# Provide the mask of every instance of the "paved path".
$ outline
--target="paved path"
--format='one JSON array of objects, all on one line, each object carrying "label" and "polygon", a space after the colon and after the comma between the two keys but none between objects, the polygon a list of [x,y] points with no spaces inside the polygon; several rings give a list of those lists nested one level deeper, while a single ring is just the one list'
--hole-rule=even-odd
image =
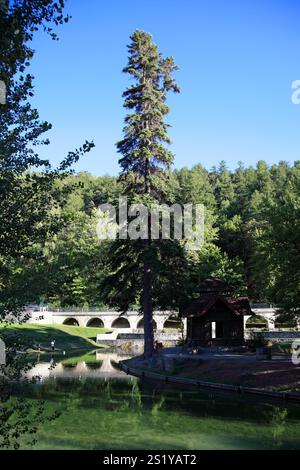
[{"label": "paved path", "polygon": [[291,356],[273,355],[271,360],[261,360],[257,361],[255,354],[242,354],[226,352],[214,351],[210,351],[208,347],[206,351],[204,347],[202,354],[189,354],[182,352],[181,348],[165,348],[162,352],[163,355],[170,356],[176,356],[180,358],[192,360],[233,360],[238,361],[236,360],[251,362],[275,362],[286,363],[291,361]]}]

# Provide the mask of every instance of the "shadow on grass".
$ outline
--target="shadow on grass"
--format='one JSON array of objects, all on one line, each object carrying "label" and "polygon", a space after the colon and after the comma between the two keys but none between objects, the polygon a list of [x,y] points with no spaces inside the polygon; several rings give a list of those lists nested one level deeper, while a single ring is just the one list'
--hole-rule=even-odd
[{"label": "shadow on grass", "polygon": [[[53,356],[55,360],[67,359],[65,357],[81,356],[86,353],[91,352],[97,348],[101,350],[101,346],[96,346],[86,334],[88,333],[84,332],[86,336],[80,336],[77,329],[71,330],[71,327],[61,329],[55,326],[42,326],[25,324],[23,325],[6,325],[0,326],[0,336],[3,340],[11,343],[16,338],[21,339],[24,346],[30,352],[30,356],[36,354],[39,346],[41,350],[41,357],[47,354]],[[55,340],[55,350],[52,352],[51,344],[51,340]],[[91,332],[91,336],[94,337],[94,332]]]}]

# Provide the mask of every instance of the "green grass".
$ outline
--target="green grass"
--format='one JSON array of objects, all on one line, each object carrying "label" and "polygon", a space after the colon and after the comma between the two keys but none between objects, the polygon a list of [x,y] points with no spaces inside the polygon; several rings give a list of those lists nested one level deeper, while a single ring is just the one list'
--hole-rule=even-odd
[{"label": "green grass", "polygon": [[97,335],[109,331],[103,328],[82,327],[62,325],[48,325],[26,324],[0,324],[0,336],[3,340],[11,338],[16,335],[23,340],[29,352],[37,351],[38,345],[41,344],[41,354],[49,353],[51,349],[50,341],[55,340],[55,350],[54,355],[58,356],[62,355],[63,351],[77,356],[100,347],[95,341]]}]

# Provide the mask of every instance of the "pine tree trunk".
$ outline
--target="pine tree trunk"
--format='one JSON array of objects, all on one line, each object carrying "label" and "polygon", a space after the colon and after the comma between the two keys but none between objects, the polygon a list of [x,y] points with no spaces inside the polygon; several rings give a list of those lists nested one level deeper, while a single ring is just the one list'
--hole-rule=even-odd
[{"label": "pine tree trunk", "polygon": [[144,262],[144,274],[143,297],[143,303],[144,325],[144,355],[146,359],[151,358],[154,352],[154,342],[153,319],[153,313],[151,291],[151,271],[149,263],[147,260],[147,253]]}]

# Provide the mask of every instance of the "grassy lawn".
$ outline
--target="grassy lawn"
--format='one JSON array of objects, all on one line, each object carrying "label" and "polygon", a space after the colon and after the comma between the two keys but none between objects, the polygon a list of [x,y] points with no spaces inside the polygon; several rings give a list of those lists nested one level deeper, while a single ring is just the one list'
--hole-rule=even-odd
[{"label": "grassy lawn", "polygon": [[96,335],[110,331],[103,328],[82,327],[62,325],[48,325],[26,324],[0,324],[0,337],[5,341],[6,338],[17,336],[22,338],[27,346],[29,352],[37,351],[38,345],[41,344],[41,354],[49,353],[51,349],[50,341],[55,340],[55,350],[54,355],[59,356],[65,351],[68,355],[71,353],[75,355],[80,355],[100,347],[96,342]]}]

